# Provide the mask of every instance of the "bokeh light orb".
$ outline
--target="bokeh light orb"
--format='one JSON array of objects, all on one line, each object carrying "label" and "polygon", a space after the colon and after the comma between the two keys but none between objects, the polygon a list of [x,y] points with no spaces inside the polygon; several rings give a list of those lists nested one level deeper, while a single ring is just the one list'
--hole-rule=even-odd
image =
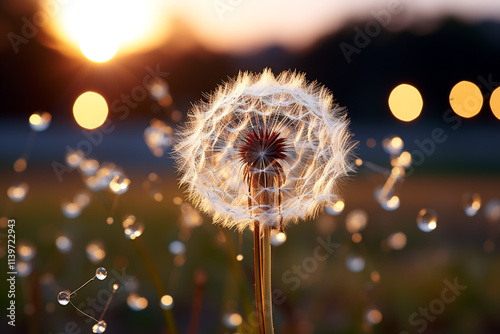
[{"label": "bokeh light orb", "polygon": [[391,91],[388,101],[389,107],[393,115],[398,119],[402,121],[408,122],[412,121],[417,118],[420,114],[422,110],[423,106],[423,100],[421,95],[417,88],[411,85],[407,84],[400,84]]},{"label": "bokeh light orb", "polygon": [[466,118],[470,118],[478,114],[482,107],[483,103],[483,97],[481,92],[477,85],[469,81],[461,81],[455,85],[452,89],[450,93],[449,98],[450,105],[455,113],[460,116]]},{"label": "bokeh light orb", "polygon": [[86,129],[92,130],[97,128],[102,125],[105,121],[108,115],[108,106],[106,100],[99,94],[95,92],[88,91],[80,95],[76,100],[73,106],[73,114],[76,121],[80,126]]},{"label": "bokeh light orb", "polygon": [[497,87],[492,93],[490,97],[490,103],[489,101],[490,107],[495,117],[500,120],[500,87]]},{"label": "bokeh light orb", "polygon": [[173,298],[169,295],[163,295],[160,300],[160,307],[165,310],[172,309],[174,304],[174,302]]},{"label": "bokeh light orb", "polygon": [[417,225],[420,230],[424,232],[430,232],[436,229],[437,225],[437,213],[433,210],[432,209],[422,208],[419,212],[417,218]]},{"label": "bokeh light orb", "polygon": [[30,128],[34,131],[39,132],[45,131],[49,126],[52,118],[50,113],[46,112],[37,111],[30,116],[29,121]]}]

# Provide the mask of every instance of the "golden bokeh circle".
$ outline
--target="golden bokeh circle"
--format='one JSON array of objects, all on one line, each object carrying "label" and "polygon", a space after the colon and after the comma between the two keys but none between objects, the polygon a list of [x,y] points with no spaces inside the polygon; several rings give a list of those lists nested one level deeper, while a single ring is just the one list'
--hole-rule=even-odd
[{"label": "golden bokeh circle", "polygon": [[423,100],[421,95],[417,88],[411,85],[407,84],[400,84],[391,91],[388,101],[389,107],[393,115],[398,119],[402,121],[408,122],[412,121],[417,118],[420,114],[422,110],[423,106]]},{"label": "golden bokeh circle", "polygon": [[95,129],[102,125],[105,121],[107,117],[108,113],[108,106],[105,99],[99,94],[95,92],[88,91],[80,95],[76,100],[73,106],[73,114],[76,121],[80,126],[86,129]]},{"label": "golden bokeh circle", "polygon": [[454,112],[458,115],[465,118],[469,118],[473,117],[479,113],[482,107],[483,103],[483,97],[479,87],[475,84],[469,81],[461,81],[454,86],[450,92],[449,99],[450,105]]}]

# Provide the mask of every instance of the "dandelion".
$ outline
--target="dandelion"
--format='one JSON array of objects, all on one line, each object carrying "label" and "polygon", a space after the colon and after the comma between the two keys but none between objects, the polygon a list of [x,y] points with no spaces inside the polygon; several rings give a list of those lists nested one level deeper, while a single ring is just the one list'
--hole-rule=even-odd
[{"label": "dandelion", "polygon": [[186,186],[191,200],[207,213],[213,216],[214,223],[242,231],[247,228],[253,229],[257,303],[262,305],[259,315],[264,333],[272,333],[272,318],[270,308],[270,249],[269,238],[271,229],[278,229],[282,232],[286,226],[301,219],[313,218],[325,205],[333,206],[339,199],[339,184],[352,168],[351,152],[354,146],[348,128],[348,120],[342,108],[335,104],[331,92],[315,83],[308,84],[302,74],[283,72],[277,78],[267,68],[262,74],[240,73],[236,79],[218,88],[208,101],[199,103],[192,108],[175,149],[177,164],[182,175],[180,183]]}]

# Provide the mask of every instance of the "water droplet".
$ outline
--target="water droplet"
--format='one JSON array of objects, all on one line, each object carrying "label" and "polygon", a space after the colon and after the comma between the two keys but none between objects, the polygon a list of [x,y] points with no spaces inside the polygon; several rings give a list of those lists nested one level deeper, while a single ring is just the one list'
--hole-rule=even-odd
[{"label": "water droplet", "polygon": [[93,333],[104,333],[107,327],[107,323],[103,320],[99,321],[97,322],[99,323],[94,324],[92,328]]},{"label": "water droplet", "polygon": [[130,308],[131,310],[135,311],[139,311],[143,310],[148,306],[148,302],[146,298],[142,297],[135,293],[131,293],[127,298],[127,304]]},{"label": "water droplet", "polygon": [[89,176],[95,175],[98,170],[100,166],[98,161],[94,159],[90,159],[82,158],[84,159],[80,162],[79,167],[80,170],[84,175]]},{"label": "water droplet", "polygon": [[30,128],[34,131],[39,132],[45,131],[49,126],[51,121],[51,114],[47,112],[45,112],[37,111],[30,116],[29,121]]},{"label": "water droplet", "polygon": [[21,260],[28,261],[32,260],[36,254],[36,248],[32,243],[27,241],[22,240],[18,242],[17,249],[18,254]]},{"label": "water droplet", "polygon": [[348,232],[353,233],[359,232],[361,231],[366,227],[368,219],[368,215],[367,214],[364,210],[360,209],[356,209],[349,212],[346,217],[346,228]]},{"label": "water droplet", "polygon": [[203,217],[201,215],[198,210],[193,207],[188,203],[181,203],[180,205],[181,215],[181,219],[184,225],[191,228],[196,227],[202,225],[203,221]]},{"label": "water droplet", "polygon": [[186,250],[186,248],[183,242],[179,241],[172,241],[169,245],[169,250],[171,253],[176,255],[180,254],[184,254]]},{"label": "water droplet", "polygon": [[374,193],[374,196],[376,200],[384,210],[389,211],[393,211],[399,208],[400,206],[400,200],[398,196],[393,194],[392,188],[389,192],[388,192],[384,194],[383,191],[383,187],[379,187],[381,188],[376,189]]},{"label": "water droplet", "polygon": [[173,298],[169,295],[165,295],[161,297],[160,303],[160,307],[165,310],[172,309],[174,304],[174,302]]},{"label": "water droplet", "polygon": [[135,216],[131,215],[130,215],[123,221],[122,226],[124,229],[124,233],[127,238],[133,240],[138,237],[141,236],[145,228],[143,223],[137,221]]},{"label": "water droplet", "polygon": [[16,269],[17,275],[21,277],[25,277],[29,275],[32,271],[32,264],[29,262],[22,261],[18,261],[16,265]]},{"label": "water droplet", "polygon": [[69,150],[66,155],[65,158],[66,164],[70,167],[75,168],[79,167],[79,166],[84,158],[84,153],[80,150]]},{"label": "water droplet", "polygon": [[479,210],[481,207],[481,198],[479,194],[477,193],[465,193],[463,196],[462,200],[464,208],[465,214],[470,217],[476,215],[476,214]]},{"label": "water droplet", "polygon": [[27,163],[26,159],[21,157],[16,160],[13,167],[15,172],[19,172],[18,173],[22,172],[26,169],[27,165]]},{"label": "water droplet", "polygon": [[393,136],[383,139],[382,144],[384,151],[389,154],[394,155],[399,155],[402,151],[404,147],[404,143],[400,137],[396,136]]},{"label": "water droplet", "polygon": [[70,239],[66,236],[62,235],[63,236],[59,236],[56,240],[56,246],[62,253],[66,253],[70,251],[72,247],[72,243]]},{"label": "water droplet", "polygon": [[144,134],[144,140],[154,156],[159,157],[163,156],[164,152],[168,147],[172,145],[173,141],[173,129],[165,124],[165,123],[157,119],[153,119],[150,126],[145,129]]},{"label": "water droplet", "polygon": [[104,267],[100,267],[96,269],[96,273],[95,274],[96,278],[100,280],[104,280],[107,276],[107,271]]},{"label": "water droplet", "polygon": [[358,255],[351,255],[353,254],[346,256],[346,266],[351,272],[355,272],[355,273],[363,271],[365,267],[365,262],[364,258]]},{"label": "water droplet", "polygon": [[100,191],[110,187],[110,184],[117,175],[122,176],[124,175],[122,169],[118,167],[113,163],[103,162],[100,167],[95,174],[95,175],[87,177],[85,180],[87,187],[93,191]]},{"label": "water droplet", "polygon": [[489,222],[494,223],[499,223],[500,221],[500,201],[497,199],[492,199],[486,204],[484,209],[484,213]]},{"label": "water droplet", "polygon": [[29,188],[28,184],[23,182],[24,183],[17,184],[12,186],[7,189],[7,194],[10,199],[14,202],[20,202],[24,200],[26,196],[29,189]]},{"label": "water droplet", "polygon": [[225,326],[229,328],[236,328],[241,325],[243,320],[240,314],[236,313],[229,313],[224,315],[222,321]]},{"label": "water droplet", "polygon": [[365,314],[365,320],[369,323],[373,325],[375,325],[381,322],[383,318],[382,315],[382,313],[377,309],[372,308],[372,309],[367,310]]},{"label": "water droplet", "polygon": [[64,202],[61,207],[63,215],[67,218],[72,219],[79,217],[81,213],[81,208],[77,203],[71,202]]},{"label": "water droplet", "polygon": [[60,291],[57,297],[57,301],[58,299],[59,304],[63,305],[63,306],[68,304],[70,301],[70,291],[66,290]]},{"label": "water droplet", "polygon": [[399,250],[405,247],[407,242],[407,238],[405,233],[401,232],[397,232],[388,236],[387,240],[387,244],[389,248],[396,250]]},{"label": "water droplet", "polygon": [[93,263],[97,263],[101,261],[105,258],[106,254],[103,244],[99,241],[92,241],[87,244],[86,249],[86,254],[88,259]]},{"label": "water droplet", "polygon": [[286,242],[286,238],[287,240],[286,234],[277,230],[272,230],[271,233],[270,238],[270,242],[272,246],[279,246]]},{"label": "water droplet", "polygon": [[345,202],[342,200],[337,200],[333,205],[329,206],[325,206],[325,212],[330,215],[339,215],[343,210],[345,206]]},{"label": "water droplet", "polygon": [[109,189],[115,194],[120,195],[125,193],[128,191],[131,181],[123,175],[115,175],[109,184]]},{"label": "water droplet", "polygon": [[424,208],[419,211],[417,218],[417,225],[420,230],[424,232],[429,232],[433,230],[437,227],[437,213],[433,210]]}]

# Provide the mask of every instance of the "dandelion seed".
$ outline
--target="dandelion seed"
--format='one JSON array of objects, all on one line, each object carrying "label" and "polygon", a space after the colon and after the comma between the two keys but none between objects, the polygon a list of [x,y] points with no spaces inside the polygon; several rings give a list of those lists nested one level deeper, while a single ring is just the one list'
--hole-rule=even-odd
[{"label": "dandelion seed", "polygon": [[214,222],[241,230],[252,225],[254,221],[276,228],[279,221],[286,225],[291,222],[314,217],[324,205],[333,206],[339,199],[339,182],[352,170],[351,153],[354,145],[348,130],[348,121],[341,107],[333,104],[333,97],[326,89],[313,84],[307,84],[303,75],[284,72],[276,78],[268,69],[260,75],[241,73],[236,80],[221,87],[210,98],[208,103],[201,103],[195,106],[188,117],[187,125],[181,130],[181,138],[175,148],[178,167],[182,174],[181,184],[187,185],[191,198],[200,208],[214,217]]}]

